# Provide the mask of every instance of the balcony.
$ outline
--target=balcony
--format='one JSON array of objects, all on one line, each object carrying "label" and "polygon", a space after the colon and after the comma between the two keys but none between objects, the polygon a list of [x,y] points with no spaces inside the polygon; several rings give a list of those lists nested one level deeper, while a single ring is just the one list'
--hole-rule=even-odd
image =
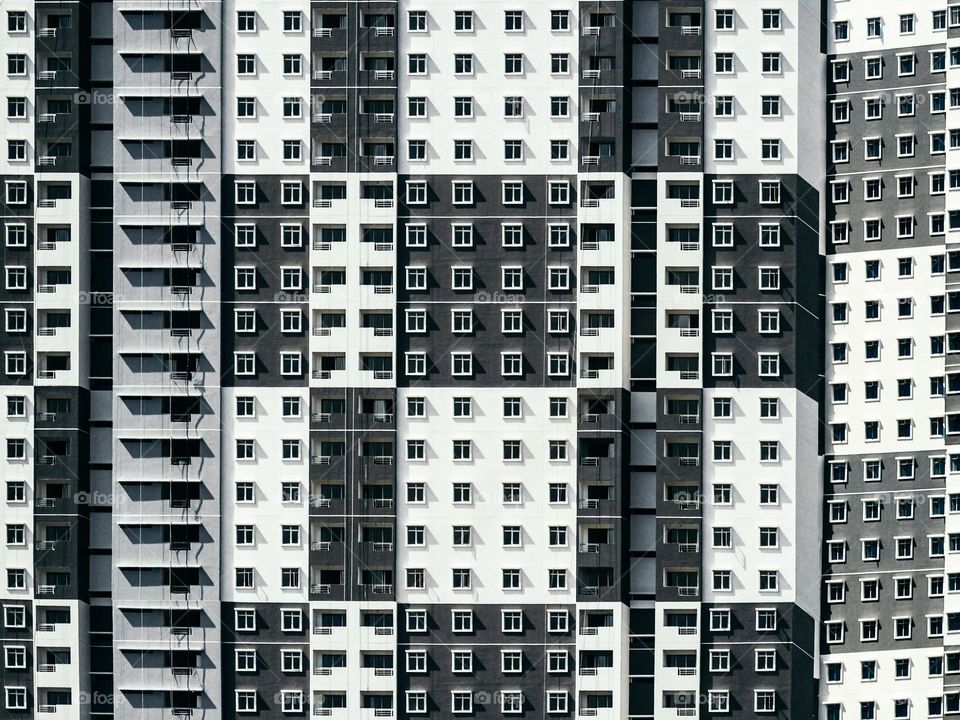
[{"label": "balcony", "polygon": [[329,511],[329,513],[318,513],[324,515],[333,515],[342,514],[344,507],[344,498],[332,498],[321,496],[310,496],[310,506],[312,509]]},{"label": "balcony", "polygon": [[392,427],[395,421],[395,415],[391,412],[376,412],[372,413],[364,413],[359,416],[359,426],[364,428],[375,429],[381,428],[388,429]]},{"label": "balcony", "polygon": [[324,596],[342,593],[343,588],[343,584],[316,583],[310,584],[310,593],[314,595],[319,595]]},{"label": "balcony", "polygon": [[577,505],[579,517],[597,517],[615,514],[617,513],[617,504],[614,497],[602,499],[586,498],[579,500]]},{"label": "balcony", "polygon": [[699,481],[701,474],[701,459],[699,455],[686,454],[677,456],[661,456],[657,458],[657,473],[664,473],[664,477],[672,477],[682,481]]},{"label": "balcony", "polygon": [[394,591],[393,584],[365,584],[360,587],[369,595],[392,595]]},{"label": "balcony", "polygon": [[387,481],[392,480],[395,476],[394,461],[394,457],[390,455],[378,455],[374,456],[362,456],[360,459],[360,465],[363,479],[369,481]]},{"label": "balcony", "polygon": [[693,456],[686,455],[682,456],[666,457],[663,462],[668,462],[676,465],[680,467],[699,467],[701,463],[700,456]]}]

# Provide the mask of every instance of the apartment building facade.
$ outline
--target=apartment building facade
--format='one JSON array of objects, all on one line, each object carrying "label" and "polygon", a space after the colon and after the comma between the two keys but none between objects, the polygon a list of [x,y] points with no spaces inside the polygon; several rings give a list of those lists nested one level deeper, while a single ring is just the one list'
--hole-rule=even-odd
[{"label": "apartment building facade", "polygon": [[960,219],[951,203],[960,91],[950,87],[960,61],[960,5],[648,0],[440,3],[423,0],[132,0],[76,2],[10,0],[3,9],[2,351],[3,436],[2,717],[84,718],[267,717],[924,718],[959,712],[955,552],[955,420],[956,252],[947,247]]},{"label": "apartment building facade", "polygon": [[822,701],[825,717],[937,717],[957,711],[957,697],[951,677],[954,614],[951,609],[950,539],[953,430],[951,416],[951,301],[949,266],[952,219],[948,180],[957,135],[951,128],[955,92],[949,88],[958,51],[951,49],[959,9],[934,5],[915,9],[884,4],[871,8],[836,3],[828,16],[826,237],[828,258],[825,280],[826,385],[824,399],[826,455],[821,656]]}]

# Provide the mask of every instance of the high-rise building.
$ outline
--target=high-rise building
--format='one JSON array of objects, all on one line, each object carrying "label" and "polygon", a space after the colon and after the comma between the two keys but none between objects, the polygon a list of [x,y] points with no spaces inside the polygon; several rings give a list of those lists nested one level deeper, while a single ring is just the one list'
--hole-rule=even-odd
[{"label": "high-rise building", "polygon": [[960,688],[954,675],[960,668],[956,636],[960,623],[955,593],[960,589],[954,558],[960,536],[951,530],[960,507],[957,489],[960,455],[953,451],[960,429],[955,412],[958,295],[954,286],[960,254],[950,249],[960,225],[952,190],[960,186],[955,150],[960,147],[960,129],[956,129],[960,92],[950,86],[960,62],[960,6],[922,3],[918,6],[834,2],[825,16],[828,58],[826,69],[826,213],[821,224],[828,253],[824,289],[825,382],[823,390],[826,465],[823,508],[821,699],[824,718],[937,718],[960,711]]},{"label": "high-rise building", "polygon": [[435,0],[7,0],[1,9],[0,338],[0,494],[5,540],[0,552],[0,719],[383,718],[924,720],[960,713],[960,534],[960,453],[951,452],[960,435],[960,251],[948,248],[960,227],[960,74],[960,5],[855,0],[596,0],[439,2]]}]

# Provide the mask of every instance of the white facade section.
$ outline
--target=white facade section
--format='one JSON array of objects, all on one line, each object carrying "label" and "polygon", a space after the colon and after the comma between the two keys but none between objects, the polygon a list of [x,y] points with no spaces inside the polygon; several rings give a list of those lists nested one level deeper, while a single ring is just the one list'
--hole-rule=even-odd
[{"label": "white facade section", "polygon": [[[425,483],[423,504],[401,502],[398,509],[397,600],[401,603],[513,603],[536,604],[569,603],[574,600],[577,546],[576,477],[576,394],[572,388],[430,389],[424,392],[412,387],[398,392],[398,406],[402,414],[409,397],[425,396],[426,418],[402,418],[397,432],[400,457],[405,457],[409,440],[425,440],[425,462],[402,460],[397,469],[398,495],[404,498],[410,483]],[[406,568],[425,568],[426,584],[422,590],[404,587]],[[454,397],[472,397],[473,417],[457,419],[452,418]],[[502,461],[503,440],[521,440],[522,458],[518,461]],[[503,397],[521,398],[522,418],[503,418]],[[550,397],[566,398],[568,411],[567,418],[549,418]],[[503,589],[501,570],[520,569],[521,581],[518,589]],[[471,569],[471,588],[452,588],[453,569]],[[473,461],[453,460],[454,441],[470,441]],[[566,461],[549,460],[549,440],[565,441],[567,449]],[[411,546],[406,542],[409,526],[425,526],[423,546]],[[565,570],[566,588],[549,589],[547,570]],[[471,543],[464,546],[454,546],[454,526],[470,527]],[[551,482],[566,486],[566,503],[550,503],[549,492]],[[550,527],[565,529],[565,544],[550,546]],[[520,484],[519,501],[505,501],[505,483]],[[455,484],[469,485],[470,502],[455,502]],[[505,526],[520,527],[518,544],[505,544]]]},{"label": "white facade section", "polygon": [[[576,173],[579,117],[579,53],[578,4],[567,0],[547,5],[526,5],[504,0],[478,0],[462,7],[418,1],[405,4],[397,20],[401,27],[398,51],[400,109],[397,135],[401,138],[399,169],[402,174],[415,174],[428,167],[431,174],[483,174],[512,175],[536,173]],[[426,31],[407,31],[408,12],[427,11]],[[551,10],[569,10],[569,30],[551,31]],[[411,117],[405,101],[412,96],[426,99],[426,117]],[[410,160],[406,140],[426,140],[425,160]],[[568,160],[551,160],[551,140],[563,140],[569,143]],[[506,11],[522,10],[522,29],[505,31]],[[472,160],[457,160],[455,142],[472,140]],[[523,147],[519,159],[505,159],[505,141],[520,141]],[[473,30],[456,31],[456,13],[469,13]],[[520,98],[521,114],[505,116],[506,98]],[[424,54],[425,73],[409,73],[410,64],[417,65]],[[512,56],[519,56],[516,66]]]},{"label": "white facade section", "polygon": [[[591,173],[579,175],[581,180],[614,182],[614,197],[601,199],[581,198],[577,218],[581,228],[586,224],[612,224],[614,232],[613,242],[594,243],[580,242],[577,255],[577,277],[585,278],[588,270],[603,267],[614,268],[614,282],[606,285],[590,286],[583,281],[577,294],[577,305],[579,334],[577,341],[580,371],[577,383],[580,388],[616,388],[629,386],[629,328],[630,248],[630,209],[629,202],[630,184],[626,176],[621,174]],[[614,315],[614,327],[591,329],[586,327],[585,320],[587,313],[598,310],[612,311]],[[600,370],[586,370],[591,355],[608,355],[613,357],[613,368]],[[578,236],[584,238],[582,230]]]},{"label": "white facade section", "polygon": [[[943,447],[943,437],[931,433],[929,418],[943,417],[944,397],[931,387],[931,379],[943,376],[944,357],[931,353],[929,337],[945,333],[945,313],[932,313],[931,296],[943,293],[943,274],[932,272],[931,256],[943,254],[943,247],[931,246],[834,255],[827,263],[827,317],[825,321],[827,383],[824,419],[830,428],[844,426],[846,441],[835,441],[833,433],[827,432],[828,454],[871,456],[878,453],[930,451]],[[832,282],[832,264],[847,264],[848,282]],[[879,277],[873,281],[865,277],[867,261],[879,261]],[[910,353],[900,357],[899,339],[910,339]],[[842,308],[848,318],[842,322],[834,321],[836,307]],[[902,434],[897,420],[910,421],[909,434]],[[865,423],[879,422],[876,439]],[[874,350],[867,344],[879,341],[874,360]],[[901,305],[901,299],[911,302],[909,308]],[[844,392],[846,400],[835,401]]]},{"label": "white facade section", "polygon": [[[802,2],[782,2],[748,6],[731,0],[715,0],[704,7],[707,13],[703,63],[706,68],[704,94],[704,172],[710,174],[799,174],[812,183],[822,178],[823,170],[819,154],[808,150],[823,144],[822,99],[823,65],[818,43],[811,39],[819,37],[819,11]],[[718,29],[714,13],[719,10],[733,10],[732,29]],[[733,148],[719,153],[716,141],[729,141]],[[779,21],[764,20],[764,14],[779,9]]]},{"label": "white facade section", "polygon": [[[310,4],[301,0],[282,3],[258,3],[251,0],[231,0],[223,3],[223,54],[225,71],[223,75],[223,151],[222,165],[224,174],[304,174],[309,172],[311,107],[310,86]],[[241,54],[255,56],[255,72],[250,75],[237,74],[237,56]],[[236,100],[240,97],[254,98],[255,117],[238,117]],[[241,159],[238,155],[237,141],[252,141],[256,144],[253,159]],[[239,30],[238,11],[255,13],[253,30]],[[300,30],[285,30],[285,13],[300,12]],[[284,155],[284,141],[299,142],[299,159],[287,159]]]},{"label": "white facade section", "polygon": [[[306,602],[308,597],[309,505],[307,479],[309,431],[309,399],[306,387],[260,388],[229,387],[224,389],[222,396],[223,410],[221,417],[224,442],[221,452],[224,459],[222,477],[223,488],[221,597],[224,602]],[[254,440],[254,459],[236,460],[235,440]],[[254,573],[254,587],[237,588],[235,573],[238,568],[251,568]],[[298,398],[301,410],[300,417],[283,417],[284,398]],[[254,417],[237,417],[237,398],[253,399]],[[282,587],[283,569],[299,571],[299,587]],[[238,526],[253,526],[254,539],[251,545],[238,543]],[[284,459],[283,441],[296,441],[299,459]],[[300,500],[286,500],[284,495],[290,483],[295,484]],[[245,500],[248,490],[238,488],[238,484],[253,483],[253,501]]]},{"label": "white facade section", "polygon": [[[0,388],[0,401],[3,405],[0,415],[0,435],[5,438],[0,459],[0,475],[4,479],[3,514],[5,525],[24,525],[24,544],[4,543],[0,548],[0,559],[4,568],[25,570],[25,585],[22,589],[10,586],[5,577],[0,585],[0,600],[32,599],[37,580],[34,576],[33,567],[34,542],[40,539],[35,537],[33,528],[35,487],[34,482],[34,459],[36,452],[34,445],[35,412],[34,391],[30,385],[19,386],[7,385]],[[23,414],[10,414],[11,402],[18,406],[22,403]],[[10,490],[11,486],[18,488],[22,482],[22,496],[19,490]]]},{"label": "white facade section", "polygon": [[[700,333],[704,286],[701,270],[703,263],[703,220],[702,199],[704,184],[701,174],[685,173],[658,174],[656,197],[660,198],[657,215],[657,246],[656,261],[658,286],[657,321],[657,387],[697,389],[701,384],[701,361],[702,342]],[[668,240],[671,229],[695,231],[697,242],[672,242]],[[692,197],[671,197],[671,185],[693,188]]]},{"label": "white facade section", "polygon": [[[6,13],[25,12],[25,28],[23,32],[4,32],[4,63],[10,56],[25,55],[23,74],[11,73],[9,66],[3,68],[4,101],[6,105],[0,113],[0,137],[5,138],[4,147],[7,140],[22,140],[26,144],[23,157],[11,158],[5,147],[0,156],[0,175],[30,174],[34,172],[37,149],[35,145],[35,125],[37,114],[46,110],[35,107],[37,68],[35,62],[35,31],[37,7],[35,3],[24,0],[15,0],[4,5],[4,30],[8,30]],[[22,111],[12,112],[9,102],[18,98],[23,100]]]},{"label": "white facade section", "polygon": [[[817,449],[818,419],[816,402],[794,389],[769,390],[756,388],[724,389],[704,390],[703,487],[707,502],[703,507],[703,601],[707,603],[795,603],[814,618],[819,614],[819,564],[809,561],[819,553],[820,523],[820,465]],[[733,417],[727,420],[710,416],[715,398],[731,399]],[[775,399],[779,413],[777,418],[760,418],[761,399]],[[718,484],[731,485],[731,503],[717,503],[713,493]],[[779,460],[761,460],[761,443],[776,442]],[[729,462],[714,459],[719,451],[715,443],[732,443]],[[764,588],[761,572],[776,572],[776,587]],[[776,486],[777,502],[763,501],[764,486]],[[711,575],[715,571],[729,571],[729,590]]]},{"label": "white facade section", "polygon": [[[875,703],[876,717],[894,717],[894,704],[896,700],[909,700],[911,717],[937,717],[928,713],[928,698],[937,698],[943,696],[945,681],[943,675],[929,672],[929,659],[941,656],[942,650],[936,647],[924,648],[911,647],[907,641],[903,648],[892,650],[853,652],[821,656],[820,706],[840,704],[842,718],[860,717],[862,703]],[[839,665],[840,681],[836,682],[829,678],[828,665]],[[897,676],[896,665],[898,661],[907,663],[909,668],[906,675]],[[865,670],[864,665],[875,666],[875,675],[871,678]]]},{"label": "white facade section", "polygon": [[[312,333],[309,343],[312,373],[310,387],[393,387],[396,382],[395,338],[392,333],[362,326],[361,312],[394,313],[396,302],[396,199],[398,190],[395,174],[352,174],[311,173],[313,199],[310,216],[313,238],[309,256],[312,291],[309,295]],[[361,365],[360,357],[367,353],[391,357],[392,371],[364,370]],[[391,228],[392,243],[361,242],[363,229],[374,228]],[[361,187],[365,181],[389,186],[389,198],[364,198]],[[362,270],[376,270],[392,276],[389,284],[362,284]],[[345,314],[345,327],[330,327],[324,320],[324,314]],[[346,196],[341,199],[324,198],[324,187],[342,187]],[[328,242],[325,231],[343,232],[344,241]],[[345,283],[331,283],[328,273],[345,273]]]},{"label": "white facade section", "polygon": [[[37,251],[34,255],[36,287],[34,299],[35,321],[35,385],[87,386],[89,358],[87,343],[89,335],[89,308],[92,302],[89,296],[90,259],[88,231],[89,227],[90,187],[88,178],[75,174],[45,173],[37,177],[37,197],[35,237]],[[52,184],[70,185],[70,198],[46,200],[47,187]],[[49,241],[50,233],[61,228],[69,229],[69,241]],[[69,317],[69,326],[63,327],[60,320],[54,321],[51,316],[61,318],[65,312]],[[69,358],[64,364],[62,357],[69,354]]]},{"label": "white facade section", "polygon": [[[386,693],[393,692],[396,704],[396,674],[399,664],[407,662],[404,656],[398,656],[396,630],[405,619],[398,614],[395,603],[363,602],[345,602],[323,603],[312,602],[310,606],[312,631],[310,639],[310,665],[313,669],[310,679],[310,692],[315,715],[324,714],[336,720],[346,720],[350,718],[372,716],[373,710],[362,708],[363,695],[368,692]],[[394,657],[394,671],[389,673],[377,668],[362,668],[360,655],[366,652],[391,653]],[[392,613],[393,621],[391,627],[371,627],[362,625],[362,614],[372,612]],[[324,708],[323,696],[329,694],[342,694],[346,695],[345,708],[327,708],[325,712],[316,712]],[[346,653],[346,662],[344,667],[326,667],[321,656],[331,653]],[[342,625],[330,625],[324,621],[325,616],[345,615]]]},{"label": "white facade section", "polygon": [[[947,27],[935,28],[933,13],[947,9],[944,3],[927,1],[906,4],[897,0],[878,0],[868,3],[835,1],[827,3],[827,54],[847,54],[876,52],[934,44],[940,45],[946,42]],[[911,30],[901,26],[901,18],[913,17]],[[838,24],[846,23],[846,38],[843,28],[837,28]]]}]

